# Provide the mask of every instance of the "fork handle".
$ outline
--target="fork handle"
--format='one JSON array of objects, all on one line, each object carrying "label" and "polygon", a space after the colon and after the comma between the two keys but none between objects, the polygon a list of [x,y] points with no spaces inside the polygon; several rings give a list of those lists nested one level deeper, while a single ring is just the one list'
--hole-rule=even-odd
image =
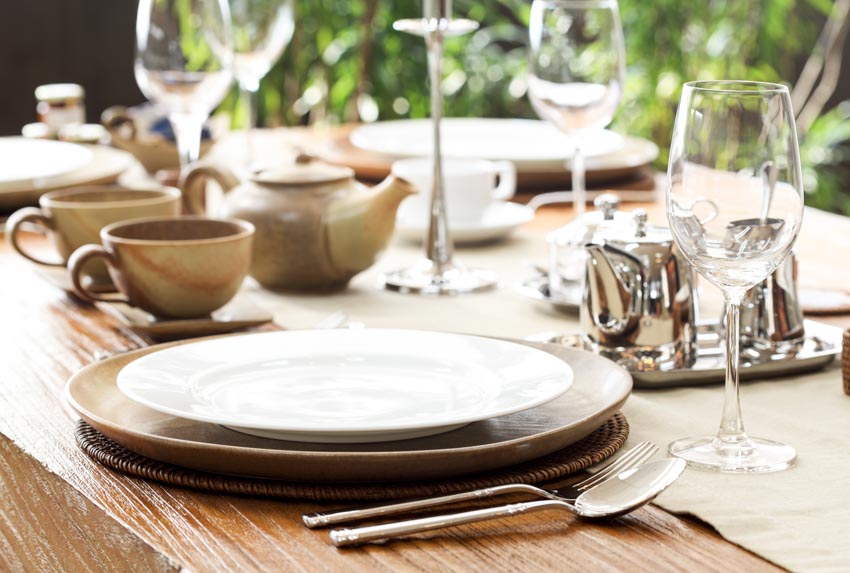
[{"label": "fork handle", "polygon": [[334,546],[341,547],[378,540],[387,539],[403,535],[428,531],[464,524],[517,515],[530,512],[552,509],[562,509],[573,510],[572,506],[566,503],[553,500],[543,500],[530,502],[518,503],[452,514],[435,516],[385,524],[345,529],[331,530],[330,538]]},{"label": "fork handle", "polygon": [[389,516],[410,511],[470,500],[487,498],[510,493],[529,493],[539,495],[545,495],[543,491],[536,487],[525,484],[509,484],[454,494],[359,509],[342,510],[337,512],[304,514],[302,518],[305,525],[309,528],[314,528],[378,517]]}]

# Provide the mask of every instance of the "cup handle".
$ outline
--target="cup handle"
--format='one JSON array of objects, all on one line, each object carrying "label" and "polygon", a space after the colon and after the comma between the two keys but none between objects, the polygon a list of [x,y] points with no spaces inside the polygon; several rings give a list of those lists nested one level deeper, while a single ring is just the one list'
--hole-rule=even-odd
[{"label": "cup handle", "polygon": [[126,124],[130,126],[129,140],[135,140],[137,133],[136,126],[126,107],[120,106],[114,106],[105,110],[101,116],[101,122],[113,137],[117,137],[115,133],[117,129]]},{"label": "cup handle", "polygon": [[212,178],[226,193],[241,183],[238,179],[229,169],[203,164],[196,164],[190,168],[182,178],[179,186],[182,192],[184,212],[188,214],[202,215],[206,213],[206,188],[204,183],[207,178]]},{"label": "cup handle", "polygon": [[82,269],[86,262],[96,257],[101,257],[114,266],[115,262],[113,256],[100,245],[93,244],[89,244],[80,247],[71,254],[68,263],[68,276],[75,292],[81,299],[91,302],[101,301],[106,302],[118,302],[129,303],[129,299],[125,295],[118,293],[109,293],[105,295],[88,290],[83,283],[81,275]]},{"label": "cup handle", "polygon": [[10,216],[8,222],[10,243],[14,250],[27,259],[41,265],[61,267],[65,265],[64,261],[48,261],[40,259],[24,250],[20,244],[18,234],[22,225],[27,222],[33,223],[43,227],[48,230],[54,230],[53,220],[40,209],[35,207],[27,207],[17,211]]},{"label": "cup handle", "polygon": [[516,189],[516,168],[512,161],[497,161],[495,163],[497,172],[499,177],[499,183],[493,192],[493,199],[500,200],[506,201],[510,199],[514,196]]}]

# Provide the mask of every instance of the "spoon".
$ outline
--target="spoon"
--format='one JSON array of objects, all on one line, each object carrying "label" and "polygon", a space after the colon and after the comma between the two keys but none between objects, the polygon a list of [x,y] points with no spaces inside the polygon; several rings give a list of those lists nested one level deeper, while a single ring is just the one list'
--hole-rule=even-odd
[{"label": "spoon", "polygon": [[686,462],[678,458],[672,458],[649,463],[621,472],[614,478],[604,482],[584,492],[572,503],[562,501],[548,500],[518,503],[452,514],[442,515],[371,526],[332,530],[329,538],[335,546],[340,547],[463,524],[543,510],[554,509],[565,510],[584,518],[610,518],[628,513],[648,503],[678,479],[686,467]]}]

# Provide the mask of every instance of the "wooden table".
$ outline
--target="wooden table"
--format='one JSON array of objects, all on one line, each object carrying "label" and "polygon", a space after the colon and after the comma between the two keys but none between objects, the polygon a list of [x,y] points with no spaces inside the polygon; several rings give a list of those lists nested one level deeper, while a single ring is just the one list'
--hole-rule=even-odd
[{"label": "wooden table", "polygon": [[[78,450],[73,435],[75,417],[62,400],[62,388],[70,375],[93,360],[94,351],[141,346],[148,342],[119,327],[115,321],[44,281],[4,243],[0,247],[0,304],[2,308],[0,328],[0,434],[0,565],[0,570],[25,571],[279,571],[623,571],[774,571],[777,567],[719,537],[705,524],[675,516],[652,506],[610,523],[583,523],[561,514],[535,514],[421,535],[412,540],[338,551],[329,544],[326,531],[310,531],[300,525],[300,514],[321,508],[317,504],[208,494],[130,478],[97,465]],[[850,220],[813,212],[809,217],[798,250],[805,284],[834,285],[850,284],[850,269],[829,262],[850,260],[848,242],[828,239],[850,236]],[[552,228],[565,214],[552,208],[531,224]],[[831,321],[842,326],[850,324],[847,316]]]}]

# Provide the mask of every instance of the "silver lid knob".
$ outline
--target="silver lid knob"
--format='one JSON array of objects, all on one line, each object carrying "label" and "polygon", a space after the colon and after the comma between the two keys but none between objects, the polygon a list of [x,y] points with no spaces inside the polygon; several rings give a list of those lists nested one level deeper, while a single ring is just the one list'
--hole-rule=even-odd
[{"label": "silver lid knob", "polygon": [[615,214],[619,207],[620,200],[618,196],[608,193],[597,196],[593,203],[595,207],[603,213],[603,220],[609,221],[614,219]]},{"label": "silver lid knob", "polygon": [[646,228],[648,217],[646,212],[643,208],[638,208],[633,211],[633,218],[635,222],[636,226],[636,237],[646,237]]}]

